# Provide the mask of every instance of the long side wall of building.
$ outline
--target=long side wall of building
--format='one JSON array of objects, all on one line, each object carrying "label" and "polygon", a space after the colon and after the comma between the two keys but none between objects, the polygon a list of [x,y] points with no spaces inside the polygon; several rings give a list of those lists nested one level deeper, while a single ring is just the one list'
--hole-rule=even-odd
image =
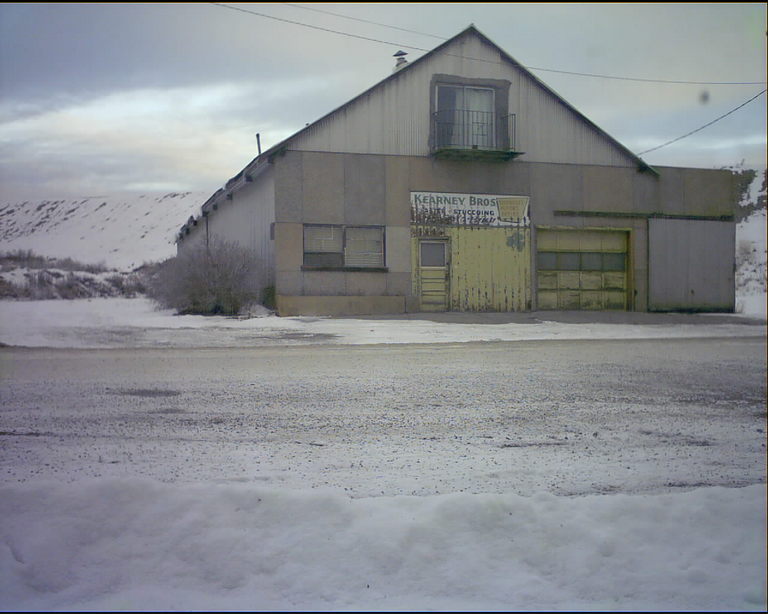
[{"label": "long side wall of building", "polygon": [[221,242],[235,243],[250,250],[256,257],[260,273],[259,278],[262,286],[259,291],[268,286],[273,286],[275,282],[275,251],[274,232],[275,210],[275,190],[273,168],[268,168],[253,181],[245,183],[238,189],[227,192],[222,191],[218,199],[207,206],[204,215],[200,216],[188,235],[178,242],[178,253],[183,254],[186,250],[211,246]]},{"label": "long side wall of building", "polygon": [[[281,315],[301,313],[383,313],[419,309],[418,299],[413,295],[410,194],[415,191],[529,196],[532,227],[531,280],[536,280],[536,229],[599,229],[625,232],[628,238],[628,308],[643,311],[649,309],[649,219],[688,219],[686,235],[665,240],[695,242],[697,222],[721,221],[731,229],[736,196],[731,174],[727,171],[669,168],[659,169],[659,175],[625,167],[523,162],[493,163],[437,160],[422,156],[394,156],[290,151],[274,159],[275,227],[275,281]],[[303,266],[303,229],[305,224],[385,226],[386,256],[385,268],[374,271],[344,270],[310,270]],[[691,303],[689,309],[730,308],[721,298],[732,292],[732,279],[714,279],[711,284],[723,286],[710,294],[717,297],[718,305]],[[732,266],[734,255],[728,240],[719,240],[711,246],[715,259]],[[664,279],[670,273],[657,267],[653,273],[662,294],[654,299],[664,305],[664,288],[672,288],[678,282]],[[535,281],[532,308],[537,309]],[[696,278],[695,262],[688,278]]]}]

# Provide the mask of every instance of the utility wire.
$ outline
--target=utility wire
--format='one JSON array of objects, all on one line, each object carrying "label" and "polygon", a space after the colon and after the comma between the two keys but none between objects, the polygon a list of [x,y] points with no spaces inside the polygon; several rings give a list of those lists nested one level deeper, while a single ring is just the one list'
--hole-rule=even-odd
[{"label": "utility wire", "polygon": [[724,114],[704,125],[683,135],[656,147],[634,154],[638,157],[650,152],[660,149],[694,134],[710,126],[733,113],[748,104],[762,95],[766,93],[765,89],[745,102]]},{"label": "utility wire", "polygon": [[355,17],[345,15],[312,7],[289,3],[283,3],[284,5],[305,10],[312,11],[337,17],[388,28],[418,35],[430,37],[442,40],[447,40],[446,38],[438,35],[416,31],[400,27],[382,23]]},{"label": "utility wire", "polygon": [[[221,3],[212,3],[216,6],[283,22],[363,40],[428,52],[429,50],[400,43],[396,43],[353,34],[268,15],[254,11]],[[523,67],[532,70],[537,70],[582,76],[633,81],[684,84],[709,85],[744,85],[765,84],[765,82],[707,82],[646,79],[612,76],[589,73],[582,73],[534,67]],[[745,106],[766,92],[765,89],[756,95],[733,109],[704,125],[681,136],[655,147],[636,154],[638,157],[647,153],[660,149],[694,134],[710,126]],[[464,56],[456,56],[473,60],[490,62],[491,61],[479,58],[471,58]],[[414,33],[418,32],[408,31]]]},{"label": "utility wire", "polygon": [[[764,81],[754,82],[698,81],[640,78],[561,70],[541,67],[525,66],[529,70],[535,70],[575,76],[639,82],[673,84],[704,85],[765,85]],[[445,40],[449,40],[444,37],[428,33],[408,29],[383,23],[345,15],[312,7],[289,3],[282,3],[288,6],[329,15],[336,17],[384,27],[404,32]],[[253,12],[261,16],[307,27],[314,28],[338,34],[381,43],[386,43],[420,51],[430,51],[422,48],[368,38],[352,34],[293,21]],[[251,12],[246,10],[219,3],[212,3],[222,7]],[[491,61],[481,58],[473,58],[469,57],[465,59],[487,62]]]},{"label": "utility wire", "polygon": [[388,41],[363,36],[344,32],[287,19],[273,16],[251,10],[215,2],[211,2],[212,5],[265,18],[322,31],[341,35],[363,40],[402,47],[420,51],[429,51],[429,50],[400,43],[395,43]]}]

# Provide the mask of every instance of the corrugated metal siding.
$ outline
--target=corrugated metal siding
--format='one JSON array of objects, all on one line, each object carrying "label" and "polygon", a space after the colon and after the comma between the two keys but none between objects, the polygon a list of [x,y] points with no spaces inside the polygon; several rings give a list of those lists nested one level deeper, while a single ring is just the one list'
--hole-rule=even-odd
[{"label": "corrugated metal siding", "polygon": [[479,39],[464,37],[423,62],[404,69],[398,77],[385,82],[363,97],[312,127],[291,142],[290,148],[300,150],[395,155],[429,155],[430,110],[430,87],[433,74],[447,74],[469,78],[484,78],[510,81],[509,113],[516,115],[517,138],[516,149],[525,152],[524,161],[625,166],[635,166],[635,160],[524,73],[500,58],[499,52]]},{"label": "corrugated metal siding", "polygon": [[274,175],[271,167],[257,177],[255,181],[234,192],[233,199],[220,201],[218,209],[211,212],[208,218],[210,241],[223,240],[234,242],[254,251],[259,259],[265,285],[274,285],[274,242],[270,237],[271,225],[275,220]]},{"label": "corrugated metal siding", "polygon": [[732,311],[735,305],[734,270],[735,238],[735,224],[731,222],[690,220],[651,219],[649,223],[649,309],[662,311],[677,310]]}]

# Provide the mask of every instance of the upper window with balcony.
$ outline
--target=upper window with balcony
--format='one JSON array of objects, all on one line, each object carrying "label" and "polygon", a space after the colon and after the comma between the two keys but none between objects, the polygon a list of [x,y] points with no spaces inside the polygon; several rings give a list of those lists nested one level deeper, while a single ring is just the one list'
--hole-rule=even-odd
[{"label": "upper window with balcony", "polygon": [[496,144],[495,125],[495,108],[494,101],[495,93],[493,89],[454,85],[438,85],[436,94],[437,106],[434,116],[435,130],[435,148],[494,149]]},{"label": "upper window with balcony", "polygon": [[437,157],[455,159],[508,159],[520,154],[515,151],[515,139],[516,117],[508,110],[509,82],[505,81],[461,78],[449,75],[436,75],[432,78],[430,147],[432,154]]}]

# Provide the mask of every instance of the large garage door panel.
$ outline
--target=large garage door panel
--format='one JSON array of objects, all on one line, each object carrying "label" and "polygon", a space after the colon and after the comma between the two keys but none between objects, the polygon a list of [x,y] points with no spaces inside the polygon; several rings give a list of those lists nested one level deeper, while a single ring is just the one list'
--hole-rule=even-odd
[{"label": "large garage door panel", "polygon": [[735,244],[735,223],[726,221],[661,219],[649,219],[649,309],[663,311],[677,310],[732,311],[735,305],[734,274]]}]

